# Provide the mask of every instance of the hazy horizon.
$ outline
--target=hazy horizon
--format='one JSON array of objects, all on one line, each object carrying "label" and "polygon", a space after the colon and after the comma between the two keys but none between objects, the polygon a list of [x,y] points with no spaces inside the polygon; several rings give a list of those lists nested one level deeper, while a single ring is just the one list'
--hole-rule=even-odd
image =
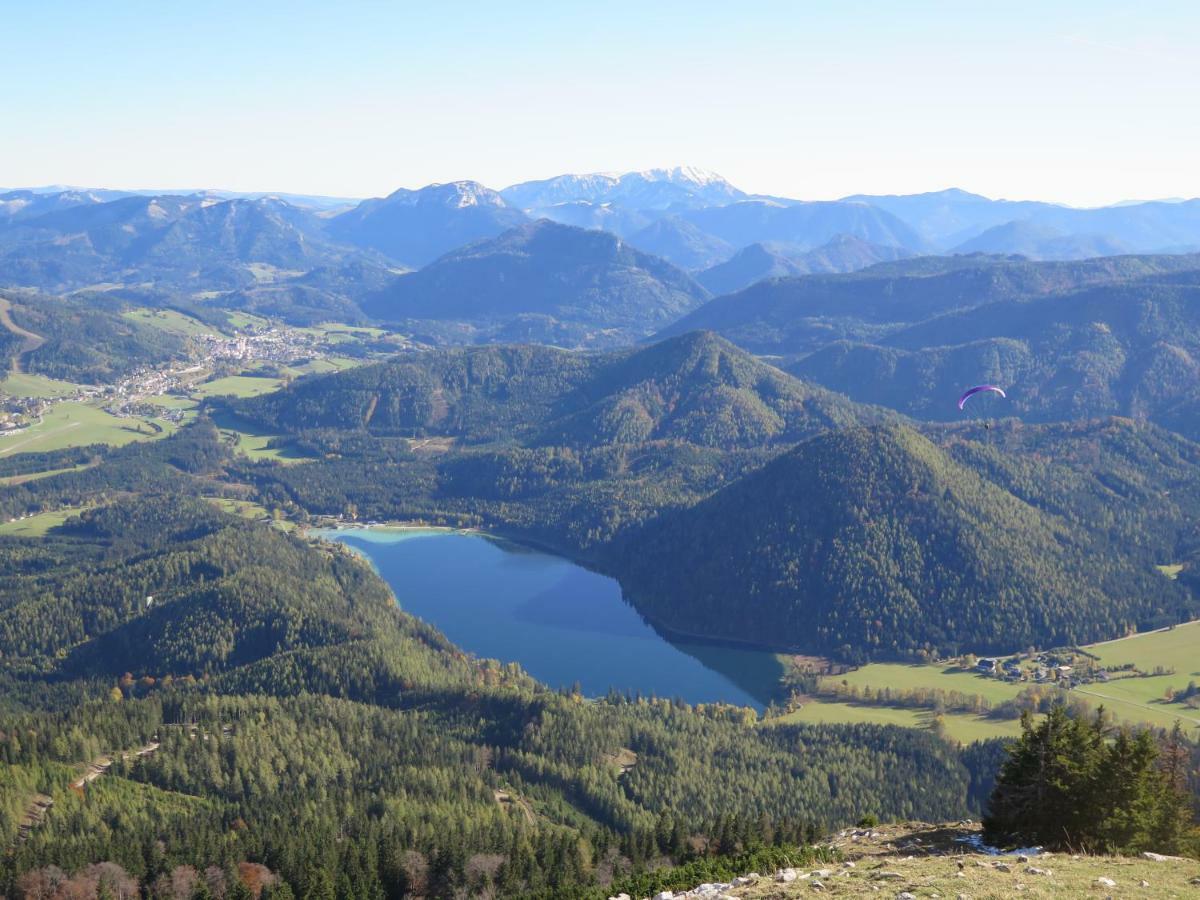
[{"label": "hazy horizon", "polygon": [[[479,183],[492,190],[501,191],[522,182],[501,185],[487,184],[471,176],[419,184],[401,184],[369,194],[350,196],[289,189],[234,189],[218,185],[146,186],[56,183],[16,185],[0,183],[0,191],[27,191],[46,193],[62,190],[92,190],[147,195],[187,195],[204,192],[239,195],[310,197],[333,201],[357,202],[383,197],[402,189],[415,190],[436,185],[468,181]],[[926,191],[874,191],[872,196],[931,194],[959,190],[995,201],[1020,202],[1024,201],[1047,202],[1070,208],[1087,209],[1146,203],[1179,203],[1200,199],[1200,196],[1129,197],[1102,204],[1073,204],[1032,196],[995,197],[958,185],[948,185]],[[868,192],[858,191],[836,197],[791,197],[778,191],[745,192],[754,196],[772,195],[786,199],[803,201],[836,200]],[[539,181],[565,175],[624,175],[643,170],[604,170],[593,172],[558,172],[526,180]],[[671,169],[674,165],[649,167],[658,170]],[[725,179],[736,188],[743,188],[731,179]],[[720,172],[713,173],[724,177]]]}]

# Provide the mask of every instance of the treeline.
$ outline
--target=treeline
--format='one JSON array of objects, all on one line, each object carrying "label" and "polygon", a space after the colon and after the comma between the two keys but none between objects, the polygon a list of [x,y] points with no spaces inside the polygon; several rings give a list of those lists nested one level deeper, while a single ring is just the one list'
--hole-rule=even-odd
[{"label": "treeline", "polygon": [[1076,694],[1052,684],[1027,686],[1011,699],[995,702],[979,694],[933,687],[905,688],[853,684],[843,680],[820,678],[813,685],[813,694],[836,701],[908,708],[930,709],[936,712],[954,712],[988,716],[999,719],[1016,719],[1027,713],[1044,713],[1056,706],[1065,706],[1077,715],[1086,714],[1090,709],[1089,704]]},{"label": "treeline", "polygon": [[597,354],[526,345],[477,347],[434,351],[302,381],[271,394],[234,402],[236,412],[269,428],[297,436],[316,429],[410,437],[451,436],[467,444],[516,443],[526,446],[594,447],[672,441],[725,450],[744,449],[795,440],[827,429],[881,418],[881,410],[856,406],[838,395],[797,380],[710,333],[695,332],[642,348]]},{"label": "treeline", "polygon": [[1062,706],[1055,706],[1039,722],[1026,715],[1021,739],[1012,747],[999,773],[983,820],[985,840],[1001,845],[1039,845],[1078,852],[1142,852],[1200,854],[1200,829],[1195,828],[1195,799],[1190,782],[1192,748],[1179,726],[1158,738],[1149,730],[1112,729],[1101,710],[1093,716],[1070,716]]},{"label": "treeline", "polygon": [[[0,892],[12,897],[35,876],[100,885],[92,864],[114,863],[149,896],[190,868],[232,873],[244,862],[265,866],[298,896],[401,897],[419,884],[426,897],[490,890],[504,896],[565,896],[669,863],[709,865],[713,858],[766,846],[793,846],[868,812],[885,817],[937,819],[965,814],[971,773],[956,751],[929,734],[878,726],[754,727],[733,707],[692,707],[668,700],[591,699],[545,690],[514,667],[467,657],[432,629],[399,611],[384,583],[362,562],[337,546],[309,543],[273,528],[227,516],[202,500],[153,493],[95,507],[39,541],[4,541],[0,645],[6,704],[0,704],[0,753],[10,774],[0,784],[0,834],[13,850],[0,865]],[[107,772],[78,791],[66,786],[82,764],[107,756],[115,760]],[[22,840],[16,834],[35,791],[54,800]],[[627,750],[637,763],[624,771],[612,761]]]}]

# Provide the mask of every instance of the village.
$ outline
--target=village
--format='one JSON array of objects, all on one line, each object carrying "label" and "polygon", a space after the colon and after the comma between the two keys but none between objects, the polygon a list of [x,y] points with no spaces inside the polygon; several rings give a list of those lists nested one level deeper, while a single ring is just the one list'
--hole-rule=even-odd
[{"label": "village", "polygon": [[158,367],[144,366],[136,368],[120,381],[106,385],[76,385],[74,391],[65,391],[54,396],[0,396],[0,437],[17,434],[41,423],[56,405],[64,403],[87,403],[101,406],[106,413],[119,418],[154,415],[177,424],[185,419],[186,410],[174,407],[162,407],[150,400],[170,395],[186,396],[199,384],[210,378],[272,363],[283,366],[301,360],[319,359],[325,355],[319,337],[309,331],[276,325],[253,327],[232,336],[211,333],[195,336],[188,342],[187,359]]},{"label": "village", "polygon": [[1161,676],[1174,674],[1174,670],[1159,666],[1150,672],[1142,672],[1130,664],[1110,668],[1101,665],[1096,657],[1080,648],[1045,652],[1029,652],[1008,657],[980,657],[971,665],[971,658],[967,658],[965,668],[969,668],[981,675],[997,678],[1010,683],[1030,682],[1038,684],[1052,684],[1064,689],[1085,684],[1104,683],[1114,678]]}]

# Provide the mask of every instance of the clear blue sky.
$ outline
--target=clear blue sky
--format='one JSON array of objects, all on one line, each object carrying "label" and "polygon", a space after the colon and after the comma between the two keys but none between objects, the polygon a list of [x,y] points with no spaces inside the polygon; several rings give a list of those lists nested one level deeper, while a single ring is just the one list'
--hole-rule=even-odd
[{"label": "clear blue sky", "polygon": [[684,3],[662,0],[587,2],[277,2],[273,0],[106,2],[0,0],[0,186],[64,183],[114,187],[210,187],[370,196],[436,181],[473,178],[493,186],[570,171],[623,170],[684,163],[716,170],[746,190],[820,199],[856,192],[912,192],[954,185],[996,196],[1094,204],[1132,198],[1200,195],[1200,2],[793,2]]}]

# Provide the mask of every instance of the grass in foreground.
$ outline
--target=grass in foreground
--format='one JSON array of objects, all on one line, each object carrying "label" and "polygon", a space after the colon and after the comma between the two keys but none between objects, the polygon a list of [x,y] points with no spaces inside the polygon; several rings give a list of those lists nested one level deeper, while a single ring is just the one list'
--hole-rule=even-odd
[{"label": "grass in foreground", "polygon": [[[861,831],[851,829],[831,836],[830,843],[851,866],[835,863],[819,866],[830,873],[826,876],[811,877],[815,867],[797,868],[800,878],[788,884],[773,880],[773,873],[761,872],[764,877],[749,886],[731,888],[730,895],[746,900],[780,900],[824,894],[846,897],[866,896],[892,898],[906,892],[917,898],[969,898],[973,900],[1007,900],[1012,897],[1051,898],[1139,897],[1151,900],[1199,895],[1200,887],[1191,881],[1200,877],[1200,860],[1156,862],[1138,858],[1052,854],[1034,856],[1022,863],[1016,854],[990,855],[977,852],[966,840],[978,837],[978,824],[927,825],[922,823],[902,823]],[[819,881],[825,889],[814,888],[813,881]],[[1101,883],[1098,879],[1109,879],[1116,884]]]},{"label": "grass in foreground", "polygon": [[[732,895],[747,900],[779,900],[823,894],[846,897],[862,896],[895,897],[904,892],[918,898],[943,898],[966,897],[975,900],[1009,900],[1014,897],[1055,899],[1063,898],[1139,897],[1148,900],[1195,896],[1200,888],[1189,882],[1200,874],[1200,862],[1162,863],[1118,857],[1088,857],[1052,856],[1021,863],[1014,858],[999,858],[974,854],[966,856],[893,857],[857,863],[853,870],[830,864],[835,874],[825,878],[799,880],[788,884],[764,880],[746,888],[733,890]],[[825,891],[813,889],[813,880],[823,883]],[[1099,882],[1101,878],[1112,880],[1115,886]],[[1030,867],[1049,874],[1030,873]],[[1007,866],[1006,872],[996,865]],[[960,871],[958,861],[965,863]]]}]

